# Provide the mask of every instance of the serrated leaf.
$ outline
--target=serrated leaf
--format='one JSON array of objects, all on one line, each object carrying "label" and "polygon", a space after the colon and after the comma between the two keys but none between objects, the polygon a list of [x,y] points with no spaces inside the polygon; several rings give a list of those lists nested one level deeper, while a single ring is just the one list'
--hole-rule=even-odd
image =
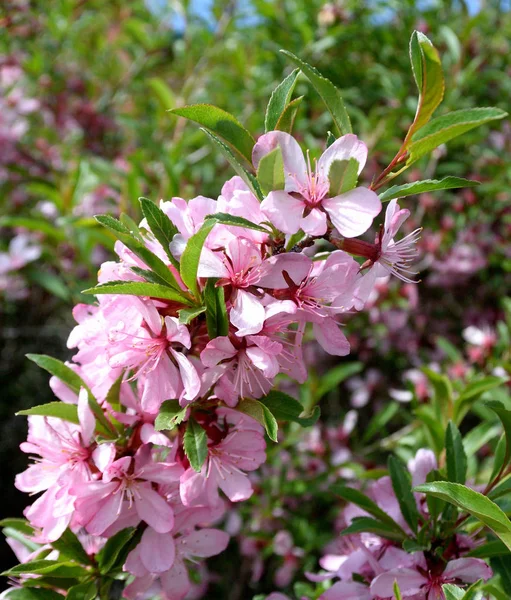
[{"label": "serrated leaf", "polygon": [[402,539],[407,537],[407,535],[398,523],[397,523],[382,509],[371,499],[363,493],[357,489],[342,485],[335,484],[329,487],[329,491],[339,496],[348,502],[354,504],[386,525],[399,535]]},{"label": "serrated leaf", "polygon": [[265,233],[270,234],[271,232],[267,227],[254,223],[242,217],[236,216],[226,213],[215,213],[206,216],[207,220],[211,219],[221,224],[255,230]]},{"label": "serrated leaf", "polygon": [[169,286],[179,292],[181,291],[180,285],[176,280],[169,267],[157,256],[152,252],[142,243],[131,234],[129,230],[119,221],[108,215],[98,215],[94,218],[106,228],[113,232],[120,241],[139,258]]},{"label": "serrated leaf", "polygon": [[268,194],[272,191],[283,190],[285,186],[285,180],[284,165],[281,147],[278,146],[260,159],[257,171],[257,179],[264,194]]},{"label": "serrated leaf", "polygon": [[252,192],[259,200],[263,200],[263,196],[258,183],[255,177],[250,173],[241,165],[228,146],[221,141],[218,137],[206,129],[201,129],[218,148],[237,174],[238,174],[247,185]]},{"label": "serrated leaf", "polygon": [[156,273],[153,271],[134,266],[130,268],[135,274],[145,279],[147,282],[169,287],[167,282],[163,279]]},{"label": "serrated leaf", "polygon": [[206,306],[201,306],[197,307],[194,307],[182,309],[178,311],[179,317],[179,322],[183,324],[189,324],[192,320],[196,318],[201,314],[203,314],[206,310]]},{"label": "serrated leaf", "polygon": [[265,118],[265,132],[274,131],[278,122],[284,112],[290,101],[296,82],[299,73],[299,69],[295,69],[292,73],[285,78],[274,90],[271,95],[266,111]]},{"label": "serrated leaf", "polygon": [[308,417],[300,417],[304,409],[302,405],[299,401],[284,393],[277,390],[271,390],[269,394],[259,400],[272,412],[275,419],[280,420],[296,422],[305,427],[311,426],[318,421],[320,414],[319,406],[315,406],[312,414]]},{"label": "serrated leaf", "polygon": [[330,183],[329,196],[334,197],[346,192],[356,187],[358,176],[358,170],[359,164],[357,160],[351,157],[349,160],[334,160],[331,165],[329,170],[328,177]]},{"label": "serrated leaf", "polygon": [[413,532],[417,532],[419,515],[415,498],[412,492],[412,483],[411,476],[405,465],[398,459],[391,455],[388,460],[388,467],[393,489],[399,504],[403,516]]},{"label": "serrated leaf", "polygon": [[406,163],[407,167],[423,156],[427,154],[440,145],[449,141],[483,124],[496,120],[504,118],[508,114],[497,108],[475,108],[471,109],[463,109],[452,112],[432,120],[413,135],[411,143],[408,148],[409,156]]},{"label": "serrated leaf", "polygon": [[164,250],[171,263],[177,268],[178,264],[170,250],[170,245],[174,237],[178,232],[177,228],[166,214],[154,203],[150,200],[142,197],[139,201],[141,205],[142,212],[154,236],[158,241]]},{"label": "serrated leaf", "polygon": [[212,219],[206,219],[197,233],[190,237],[181,258],[180,267],[180,274],[183,281],[194,296],[199,297],[199,291],[197,283],[197,276],[201,253],[206,239],[217,222]]},{"label": "serrated leaf", "polygon": [[211,340],[220,336],[224,336],[228,335],[229,329],[229,322],[225,300],[225,292],[223,287],[216,287],[217,278],[209,278],[206,283],[204,290],[204,301],[206,305],[206,320],[208,335]]},{"label": "serrated leaf", "polygon": [[335,124],[341,134],[352,133],[351,123],[340,92],[331,81],[321,75],[317,69],[309,65],[291,53],[285,50],[280,50],[304,73],[323,100],[332,117]]},{"label": "serrated leaf", "polygon": [[183,421],[186,415],[187,409],[186,407],[181,407],[178,400],[168,400],[163,402],[155,421],[155,428],[157,431],[166,430],[172,430]]},{"label": "serrated leaf", "polygon": [[242,398],[237,405],[235,409],[250,416],[259,422],[265,429],[268,436],[272,441],[277,442],[278,428],[278,424],[270,409],[261,402],[257,400],[246,398]]},{"label": "serrated leaf", "polygon": [[75,424],[79,424],[78,414],[76,405],[58,401],[25,409],[17,412],[16,416],[30,416],[32,415],[58,418]]},{"label": "serrated leaf", "polygon": [[133,538],[137,530],[135,527],[130,527],[123,529],[108,539],[103,547],[96,556],[96,560],[101,574],[107,574],[114,569],[119,561],[119,557],[122,557],[128,544]]},{"label": "serrated leaf", "polygon": [[191,300],[184,295],[169,287],[154,283],[145,282],[125,281],[120,280],[118,281],[111,281],[83,291],[84,294],[98,295],[103,294],[128,295],[147,297],[169,300],[190,306],[192,304]]},{"label": "serrated leaf", "polygon": [[466,479],[467,467],[467,460],[464,449],[462,437],[456,425],[451,421],[449,421],[446,432],[445,440],[447,472],[448,478],[451,482],[464,484]]},{"label": "serrated leaf", "polygon": [[303,96],[300,96],[291,101],[286,107],[284,111],[278,121],[275,127],[275,130],[285,132],[291,134],[292,132],[297,113],[303,99]]},{"label": "serrated leaf", "polygon": [[419,92],[419,98],[415,118],[407,134],[407,140],[416,131],[425,125],[429,120],[443,98],[445,85],[440,58],[438,53],[429,39],[422,32],[414,31],[411,37],[410,44],[410,57],[413,73]]},{"label": "serrated leaf", "polygon": [[218,136],[226,142],[250,163],[252,156],[252,151],[255,141],[251,135],[234,116],[219,108],[208,104],[197,104],[174,109],[168,112],[175,115],[184,117],[197,123]]},{"label": "serrated leaf", "polygon": [[403,537],[387,524],[375,519],[368,517],[355,517],[349,526],[341,531],[339,535],[343,536],[366,532],[375,534],[384,538],[395,541],[402,541]]},{"label": "serrated leaf", "polygon": [[450,176],[439,180],[425,180],[417,181],[398,186],[392,186],[384,192],[379,195],[380,201],[386,202],[396,198],[400,198],[423,193],[449,189],[455,189],[479,186],[480,182],[457,177]]},{"label": "serrated leaf", "polygon": [[492,530],[506,545],[511,551],[511,523],[502,509],[488,498],[480,493],[460,484],[449,482],[434,482],[416,487],[414,491],[433,495],[442,499],[454,505],[475,517]]},{"label": "serrated leaf", "polygon": [[187,428],[183,440],[184,450],[192,468],[197,472],[201,472],[202,466],[208,455],[207,435],[205,430],[192,418],[190,418],[187,423]]}]

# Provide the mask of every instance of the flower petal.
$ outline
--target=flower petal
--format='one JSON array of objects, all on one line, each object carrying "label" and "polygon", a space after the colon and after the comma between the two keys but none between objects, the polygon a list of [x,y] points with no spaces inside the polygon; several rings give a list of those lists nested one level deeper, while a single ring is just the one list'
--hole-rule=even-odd
[{"label": "flower petal", "polygon": [[374,218],[381,211],[381,203],[375,192],[363,187],[357,187],[357,188],[330,199],[323,200],[322,205],[328,213],[333,224],[342,235],[349,238],[361,235],[370,227]]},{"label": "flower petal", "polygon": [[299,231],[302,221],[302,216],[305,205],[301,199],[295,198],[285,191],[271,191],[261,204],[261,209],[271,223],[281,231],[289,234],[293,234]]}]

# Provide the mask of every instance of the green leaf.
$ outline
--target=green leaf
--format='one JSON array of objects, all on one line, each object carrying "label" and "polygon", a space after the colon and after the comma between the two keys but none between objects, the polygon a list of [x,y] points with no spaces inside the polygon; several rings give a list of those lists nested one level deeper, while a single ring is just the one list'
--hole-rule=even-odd
[{"label": "green leaf", "polygon": [[40,267],[32,263],[28,268],[26,273],[28,280],[40,286],[55,296],[67,302],[70,300],[71,292],[69,288],[62,278],[57,275],[41,270]]},{"label": "green leaf", "polygon": [[465,591],[459,587],[455,585],[451,584],[445,584],[441,586],[445,596],[445,600],[462,600],[465,595]]},{"label": "green leaf", "polygon": [[192,468],[197,472],[201,472],[202,466],[208,455],[207,436],[206,431],[191,417],[187,423],[187,426],[183,441],[184,445],[184,450]]},{"label": "green leaf", "polygon": [[403,537],[394,529],[387,524],[375,519],[368,517],[355,517],[347,528],[343,529],[340,533],[341,536],[349,535],[366,532],[373,533],[379,536],[395,541],[402,541]]},{"label": "green leaf", "polygon": [[64,557],[82,564],[88,565],[92,564],[92,560],[88,555],[83,546],[76,535],[68,528],[64,532],[59,539],[51,543],[54,548],[59,551],[59,558]]},{"label": "green leaf", "polygon": [[449,141],[469,131],[474,128],[491,121],[501,119],[508,115],[507,113],[497,108],[474,108],[472,109],[463,109],[452,112],[432,120],[426,125],[416,132],[412,138],[412,142],[408,148],[409,154],[406,164],[408,166],[440,145]]},{"label": "green leaf", "polygon": [[85,388],[90,394],[90,390],[78,374],[69,367],[59,360],[47,355],[31,354],[26,354],[27,358],[51,374],[55,376],[68,386],[73,391],[77,394],[80,392],[80,388]]},{"label": "green leaf", "polygon": [[186,415],[187,407],[181,407],[178,400],[166,400],[161,406],[155,421],[155,428],[157,431],[166,430],[172,430],[183,421]]},{"label": "green leaf", "polygon": [[485,403],[485,406],[491,409],[499,418],[502,424],[504,430],[506,441],[506,447],[504,456],[503,460],[503,464],[507,465],[511,457],[511,411],[507,410],[502,403],[493,401],[491,402]]},{"label": "green leaf", "polygon": [[508,600],[511,596],[511,558],[507,552],[507,556],[503,556],[493,557],[490,562],[492,568],[495,574],[499,576],[501,585],[505,592],[506,592],[505,597]]},{"label": "green leaf", "polygon": [[178,232],[177,227],[173,224],[169,218],[155,203],[148,199],[141,197],[139,201],[141,205],[142,212],[154,236],[158,241],[164,250],[172,264],[175,266],[178,264],[170,250],[170,245],[174,237]]},{"label": "green leaf", "polygon": [[171,109],[175,107],[176,102],[174,93],[164,80],[154,77],[155,78],[150,78],[147,82],[148,87],[152,90],[155,96],[159,102],[162,109],[166,111]]},{"label": "green leaf", "polygon": [[9,600],[63,600],[64,596],[58,593],[48,589],[26,588],[15,588],[8,592],[6,596]]},{"label": "green leaf", "polygon": [[291,101],[286,107],[284,111],[278,121],[275,127],[275,130],[282,131],[291,134],[293,128],[297,113],[303,99],[303,96],[300,96]]},{"label": "green leaf", "polygon": [[402,597],[400,589],[398,584],[396,580],[395,580],[393,584],[393,589],[394,599],[397,600],[402,600]]},{"label": "green leaf", "polygon": [[277,442],[278,428],[278,424],[270,409],[261,402],[260,401],[248,398],[242,398],[236,406],[236,410],[237,410],[252,417],[260,423],[265,429],[268,436],[272,441]]},{"label": "green leaf", "polygon": [[489,479],[489,482],[493,482],[496,476],[500,473],[502,468],[507,465],[507,461],[509,460],[509,447],[508,440],[506,434],[503,434],[498,441],[496,449],[494,455],[493,467],[492,472]]},{"label": "green leaf", "polygon": [[79,424],[77,405],[64,403],[64,402],[57,401],[46,404],[19,411],[15,414],[18,416],[27,416],[34,415],[58,418],[75,424]]},{"label": "green leaf", "polygon": [[464,389],[456,400],[454,406],[454,417],[457,422],[461,421],[472,403],[479,399],[483,394],[504,384],[509,379],[495,376],[487,376],[478,380],[470,382]]},{"label": "green leaf", "polygon": [[274,131],[278,122],[284,112],[290,101],[296,82],[299,73],[299,69],[295,69],[292,73],[285,78],[273,91],[266,110],[265,119],[265,132]]},{"label": "green leaf", "polygon": [[362,363],[358,362],[351,362],[347,363],[343,363],[331,369],[329,369],[327,373],[321,377],[316,391],[314,395],[317,400],[321,399],[326,394],[337,387],[340,383],[355,374],[359,373],[363,367]]},{"label": "green leaf", "polygon": [[199,231],[189,238],[186,247],[181,257],[180,268],[181,277],[183,281],[195,297],[199,298],[199,290],[197,284],[197,276],[201,252],[207,237],[217,222],[211,219],[206,219]]},{"label": "green leaf", "polygon": [[456,425],[451,421],[449,421],[446,432],[445,441],[446,454],[447,472],[448,478],[451,482],[464,484],[466,479],[467,467],[467,458],[464,450],[462,437]]},{"label": "green leaf", "polygon": [[118,280],[120,281],[111,281],[83,291],[84,294],[98,295],[103,294],[130,295],[146,297],[150,297],[168,300],[191,306],[191,300],[181,293],[167,286],[148,282],[126,281]]},{"label": "green leaf", "polygon": [[332,117],[335,124],[341,134],[352,133],[351,123],[340,92],[331,81],[321,75],[318,70],[304,62],[293,54],[285,50],[280,50],[304,73],[323,100]]},{"label": "green leaf", "polygon": [[429,368],[423,366],[422,370],[434,388],[434,396],[433,407],[438,418],[441,419],[452,404],[453,400],[453,395],[452,384],[447,376],[436,372]]},{"label": "green leaf", "polygon": [[179,319],[180,323],[184,324],[188,324],[194,319],[206,311],[206,306],[200,306],[198,307],[194,307],[182,309],[178,311],[179,315]]},{"label": "green leaf", "polygon": [[364,431],[362,441],[366,442],[376,435],[380,435],[384,428],[400,410],[401,406],[399,402],[390,402],[385,405],[383,409],[374,414]]},{"label": "green leaf", "polygon": [[82,566],[76,563],[70,561],[50,560],[34,560],[16,566],[7,571],[3,572],[2,576],[14,577],[25,574],[51,575],[54,578],[68,578],[81,577],[90,573]]},{"label": "green leaf", "polygon": [[475,547],[467,553],[467,556],[479,558],[492,558],[496,556],[508,555],[509,551],[507,547],[504,543],[499,540],[492,540],[480,546]]},{"label": "green leaf", "polygon": [[320,414],[319,406],[315,406],[312,414],[308,417],[300,417],[304,409],[302,405],[299,401],[284,393],[273,389],[269,394],[260,400],[271,412],[276,420],[290,421],[298,423],[304,427],[310,426],[314,424],[318,421]]},{"label": "green leaf", "polygon": [[419,516],[415,498],[412,492],[412,483],[411,476],[405,465],[398,459],[391,455],[388,460],[388,468],[392,483],[392,486],[400,507],[403,516],[413,532],[417,532]]},{"label": "green leaf", "polygon": [[161,286],[169,287],[168,283],[157,274],[153,271],[134,266],[130,267],[133,272],[139,276],[144,278],[147,282],[157,284]]},{"label": "green leaf", "polygon": [[263,196],[258,183],[255,177],[242,166],[229,148],[215,135],[206,129],[201,129],[218,148],[237,174],[238,174],[247,185],[252,192],[259,200],[263,200]]},{"label": "green leaf", "polygon": [[30,525],[26,519],[20,518],[8,518],[0,520],[0,527],[13,529],[25,535],[30,536],[34,535],[34,528]]},{"label": "green leaf", "polygon": [[236,216],[226,213],[216,213],[207,215],[206,220],[213,220],[220,224],[231,226],[240,227],[254,230],[269,234],[272,232],[268,228],[258,224],[252,222],[242,217]]},{"label": "green leaf", "polygon": [[66,598],[68,600],[94,600],[97,595],[97,591],[95,582],[90,582],[86,583],[82,583],[72,587],[67,591]]},{"label": "green leaf", "polygon": [[450,176],[439,180],[425,180],[417,181],[398,186],[393,186],[378,196],[383,203],[396,198],[401,198],[422,193],[450,189],[473,187],[480,185],[480,182],[457,177]]},{"label": "green leaf", "polygon": [[398,524],[382,509],[372,500],[367,496],[358,490],[353,488],[342,485],[335,484],[329,487],[329,491],[339,496],[348,502],[356,505],[386,525],[401,536],[401,538],[406,538],[407,535],[399,524]]},{"label": "green leaf", "polygon": [[493,502],[485,496],[475,491],[460,484],[448,482],[434,482],[416,487],[415,491],[433,495],[446,501],[469,513],[491,529],[506,545],[511,551],[511,523],[504,512]]},{"label": "green leaf", "polygon": [[209,278],[206,283],[204,290],[204,301],[206,305],[206,320],[208,335],[211,340],[220,336],[224,336],[228,335],[229,329],[229,323],[225,300],[225,292],[223,287],[216,287],[217,278]]},{"label": "green leaf", "polygon": [[66,241],[66,233],[60,228],[56,227],[44,219],[40,219],[27,217],[9,216],[4,216],[0,218],[0,227],[21,227],[33,231],[37,231],[42,233],[48,237],[52,238],[56,241]]},{"label": "green leaf", "polygon": [[235,117],[220,108],[207,104],[197,104],[171,110],[170,113],[186,118],[195,122],[217,135],[231,146],[250,163],[252,158],[252,151],[255,141],[251,135],[239,122]]},{"label": "green leaf", "polygon": [[279,145],[270,152],[261,158],[257,171],[257,179],[264,194],[268,194],[272,191],[283,190],[285,186],[285,180],[284,165],[281,147]]},{"label": "green leaf", "polygon": [[[444,510],[447,504],[442,500],[431,495],[427,495],[426,500],[428,511],[432,521],[435,522]],[[438,481],[445,481],[445,477],[437,470],[434,470],[429,472],[426,476],[426,482],[430,483]]]},{"label": "green leaf", "polygon": [[181,289],[179,285],[169,267],[157,256],[153,253],[142,243],[131,234],[130,230],[119,221],[108,215],[99,215],[94,217],[99,223],[114,233],[119,240],[137,256],[152,270],[171,287],[180,293]]},{"label": "green leaf", "polygon": [[413,411],[416,416],[424,425],[430,437],[430,443],[437,455],[438,455],[442,452],[444,445],[444,433],[442,425],[435,411],[431,405],[422,405]]},{"label": "green leaf", "polygon": [[126,552],[126,547],[134,536],[137,530],[133,527],[130,527],[123,529],[107,540],[106,543],[96,556],[97,563],[101,574],[107,574],[117,567]]},{"label": "green leaf", "polygon": [[438,53],[429,39],[422,32],[414,31],[411,37],[410,44],[410,59],[414,76],[419,92],[419,98],[415,117],[406,137],[408,138],[416,131],[425,125],[443,99],[445,85],[440,58]]},{"label": "green leaf", "polygon": [[331,165],[328,176],[330,184],[329,195],[331,198],[353,189],[357,185],[359,164],[356,159],[351,158],[348,160],[334,160]]}]

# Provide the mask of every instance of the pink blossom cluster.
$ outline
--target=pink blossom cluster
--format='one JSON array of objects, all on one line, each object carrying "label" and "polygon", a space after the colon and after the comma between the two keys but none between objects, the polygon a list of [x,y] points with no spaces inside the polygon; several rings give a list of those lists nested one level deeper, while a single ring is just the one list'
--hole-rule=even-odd
[{"label": "pink blossom cluster", "polygon": [[[254,166],[278,146],[282,152],[285,180],[284,189],[270,191],[261,203],[238,176],[226,182],[217,200],[200,196],[189,201],[177,197],[159,206],[178,231],[165,248],[144,219],[136,238],[165,264],[183,294],[190,296],[193,286],[201,294],[212,282],[225,307],[227,328],[221,335],[211,336],[203,310],[182,318],[187,305],[164,297],[114,293],[98,294],[97,305],[78,304],[73,313],[78,324],[69,335],[68,347],[76,350],[71,367],[85,383],[78,393],[55,376],[50,383],[59,400],[76,408],[76,419],[63,420],[49,416],[29,416],[29,437],[21,448],[36,460],[15,482],[20,491],[42,494],[24,513],[37,532],[36,540],[45,543],[57,540],[67,528],[105,539],[128,527],[138,527],[142,538],[129,554],[123,568],[131,577],[123,596],[137,599],[156,584],[166,599],[183,599],[191,586],[186,565],[191,558],[204,558],[223,552],[230,536],[213,526],[225,513],[221,491],[232,503],[248,499],[254,491],[248,474],[265,462],[264,428],[246,408],[246,401],[262,400],[274,386],[276,375],[283,374],[301,384],[308,376],[301,348],[306,325],[311,323],[315,339],[329,353],[340,357],[349,353],[349,343],[340,328],[340,319],[350,311],[362,309],[378,278],[392,274],[408,282],[418,231],[396,243],[393,237],[410,212],[391,202],[374,244],[354,238],[365,233],[382,207],[375,192],[360,186],[333,195],[329,175],[334,161],[354,161],[359,174],[367,158],[367,147],[352,134],[336,140],[313,166],[292,137],[279,131],[262,136],[254,147]],[[147,280],[148,264],[119,240],[115,246],[119,261],[102,263],[98,278],[101,285],[138,284],[159,279],[154,272]],[[201,249],[195,286],[186,285],[176,265],[186,255],[188,242],[214,215],[220,215]],[[185,440],[194,428],[207,442],[198,469]],[[171,402],[176,420],[164,426],[158,420]],[[351,254],[365,258],[362,266]]]},{"label": "pink blossom cluster", "polygon": [[[486,580],[492,576],[492,571],[484,560],[466,556],[478,543],[472,536],[456,533],[435,551],[405,552],[400,544],[383,538],[373,533],[358,533],[340,537],[331,544],[320,562],[323,572],[319,574],[308,574],[309,580],[317,582],[338,579],[335,583],[320,596],[320,600],[391,600],[394,596],[394,581],[398,584],[402,597],[417,600],[446,600],[441,586],[449,583],[465,586],[481,579]],[[372,483],[366,491],[367,495],[408,534],[412,534],[392,487],[391,479],[387,476]],[[427,474],[438,467],[433,451],[420,449],[408,465],[413,487],[425,483]],[[357,506],[349,503],[340,517],[344,527],[349,526],[356,517],[368,517],[367,513]],[[415,497],[420,518],[426,523],[430,517],[425,495],[416,493]]]}]

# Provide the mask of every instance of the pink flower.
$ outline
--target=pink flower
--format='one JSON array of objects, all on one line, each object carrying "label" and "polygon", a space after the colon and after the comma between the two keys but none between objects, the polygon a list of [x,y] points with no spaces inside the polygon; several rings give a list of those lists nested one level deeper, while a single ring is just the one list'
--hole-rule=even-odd
[{"label": "pink flower", "polygon": [[355,237],[365,232],[381,209],[381,203],[376,194],[367,188],[359,187],[333,197],[329,195],[329,171],[334,161],[355,159],[358,164],[358,174],[362,169],[367,159],[367,147],[355,135],[349,134],[338,139],[324,152],[317,162],[313,171],[309,157],[307,163],[301,149],[296,140],[287,133],[274,131],[260,137],[253,150],[253,162],[256,169],[263,157],[279,145],[282,151],[285,175],[285,189],[281,191],[273,191],[262,201],[261,208],[275,226],[285,233],[292,234],[302,229],[306,233],[316,236],[323,236],[327,230],[327,218],[329,218],[336,229],[345,237]]},{"label": "pink flower", "polygon": [[175,539],[171,533],[159,534],[150,530],[145,531],[139,544],[129,555],[124,568],[135,576],[135,580],[124,589],[123,596],[129,599],[145,597],[145,593],[157,578],[160,584],[162,597],[166,600],[182,600],[188,593],[191,587],[185,560],[192,560],[196,557],[205,558],[216,555],[224,551],[227,546],[229,539],[228,534],[219,530],[206,528],[184,533]]},{"label": "pink flower", "polygon": [[252,335],[245,337],[238,341],[225,336],[216,338],[209,342],[200,355],[202,363],[207,367],[219,366],[223,373],[215,387],[215,394],[232,407],[237,404],[239,397],[247,397],[258,398],[268,393],[272,386],[274,378],[279,371],[278,355],[282,352],[282,344],[262,335]]},{"label": "pink flower", "polygon": [[40,541],[53,541],[59,538],[73,518],[76,495],[72,492],[74,486],[91,480],[92,476],[89,462],[93,454],[92,439],[95,427],[95,420],[89,407],[87,392],[82,389],[78,401],[79,426],[60,419],[35,416],[29,417],[29,433],[27,442],[20,445],[24,452],[40,455],[40,459],[16,477],[15,486],[22,491],[32,493],[45,492],[24,512],[27,519],[36,527],[41,528]]},{"label": "pink flower", "polygon": [[191,342],[187,327],[179,323],[176,317],[166,317],[162,320],[155,306],[150,303],[144,303],[134,298],[140,316],[144,317],[144,323],[133,323],[120,320],[115,328],[111,329],[109,335],[111,345],[108,351],[111,368],[123,368],[135,371],[135,377],[144,376],[144,387],[141,400],[142,409],[154,414],[166,399],[179,398],[182,406],[194,400],[200,390],[200,379],[195,368],[182,350],[190,348]]},{"label": "pink flower", "polygon": [[40,246],[35,243],[27,234],[19,234],[10,241],[8,252],[0,253],[0,275],[13,271],[17,271],[27,264],[39,258],[42,251]]},{"label": "pink flower", "polygon": [[408,283],[415,283],[410,277],[417,274],[409,269],[417,255],[416,244],[420,236],[421,229],[416,229],[396,243],[393,239],[401,226],[411,213],[406,209],[400,209],[396,199],[390,201],[386,212],[384,229],[378,234],[376,242],[377,246],[374,259],[370,259],[370,268],[361,279],[356,293],[357,299],[356,308],[361,310],[374,287],[377,278],[385,277],[391,274]]},{"label": "pink flower", "polygon": [[232,306],[229,315],[231,323],[238,328],[237,335],[242,336],[258,333],[262,328],[265,316],[265,310],[261,300],[262,295],[256,287],[263,272],[260,247],[245,238],[234,238],[227,245],[224,253],[203,248],[198,273],[198,277],[214,277],[219,279],[216,285],[224,287],[229,286],[232,291],[230,298]]},{"label": "pink flower", "polygon": [[181,500],[186,506],[203,504],[213,506],[219,502],[218,489],[219,487],[233,503],[248,499],[253,493],[252,485],[245,472],[257,469],[266,460],[264,430],[254,419],[242,413],[226,408],[220,408],[216,410],[217,422],[208,426],[208,456],[199,474],[190,467],[181,478]]},{"label": "pink flower", "polygon": [[481,579],[486,580],[493,576],[492,570],[483,560],[475,558],[461,558],[449,561],[445,567],[437,565],[429,567],[422,553],[417,553],[415,568],[404,568],[392,569],[377,576],[370,585],[371,592],[377,596],[385,598],[393,596],[393,590],[394,580],[398,584],[403,598],[412,597],[427,600],[444,600],[445,596],[442,590],[442,585],[448,583],[459,583],[464,584],[473,583]]},{"label": "pink flower", "polygon": [[102,455],[97,457],[96,464],[102,473],[103,479],[75,486],[74,492],[78,498],[77,509],[80,521],[90,534],[101,535],[117,521],[121,514],[132,519],[129,524],[136,526],[140,521],[144,521],[158,533],[165,533],[171,530],[174,524],[174,513],[164,497],[155,490],[152,484],[164,484],[178,480],[183,470],[179,464],[157,462],[153,460],[150,447],[145,445],[140,448],[134,458],[127,456],[114,460],[115,454],[110,444],[102,444]]}]

